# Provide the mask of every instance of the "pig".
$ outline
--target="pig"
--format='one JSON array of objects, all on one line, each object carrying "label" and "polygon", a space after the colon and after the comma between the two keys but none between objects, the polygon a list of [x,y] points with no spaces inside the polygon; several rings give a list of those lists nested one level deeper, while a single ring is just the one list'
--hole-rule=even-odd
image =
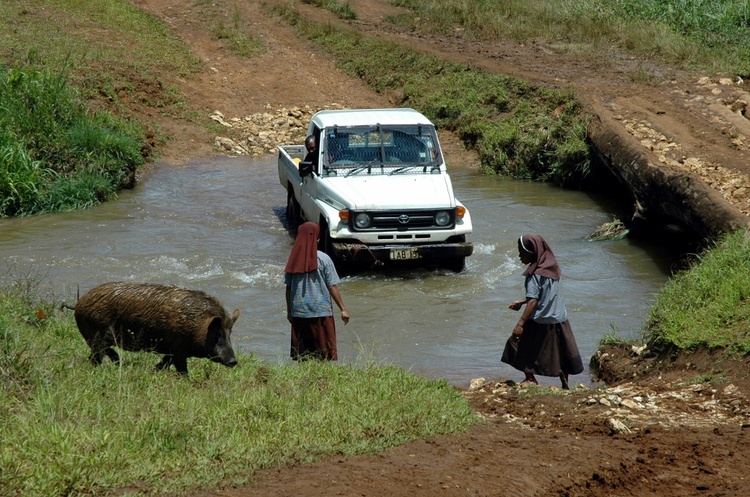
[{"label": "pig", "polygon": [[187,375],[187,357],[207,358],[230,367],[236,366],[237,362],[230,337],[233,326],[239,316],[237,308],[230,316],[217,299],[203,292],[159,284],[124,282],[109,282],[95,287],[79,298],[73,309],[77,327],[91,350],[89,358],[94,365],[101,364],[105,354],[114,362],[119,363],[119,356],[113,347],[131,351],[149,351],[165,355],[156,369],[164,369],[174,365],[179,373]]}]

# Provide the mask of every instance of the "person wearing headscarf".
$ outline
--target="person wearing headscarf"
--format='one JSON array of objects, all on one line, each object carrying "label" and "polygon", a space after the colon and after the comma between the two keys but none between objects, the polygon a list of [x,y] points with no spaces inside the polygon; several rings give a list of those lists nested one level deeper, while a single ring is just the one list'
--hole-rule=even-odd
[{"label": "person wearing headscarf", "polygon": [[331,258],[325,253],[317,249],[320,228],[316,223],[306,222],[299,226],[295,242],[285,268],[284,280],[286,288],[287,318],[291,325],[291,348],[290,355],[295,361],[311,358],[333,361],[337,360],[336,332],[333,314],[333,301],[341,311],[341,318],[345,325],[349,322],[350,316],[344,305],[340,292],[337,286],[340,280]]},{"label": "person wearing headscarf", "polygon": [[580,374],[583,370],[582,360],[567,315],[567,311],[561,291],[561,271],[553,251],[544,239],[538,234],[528,234],[520,237],[518,241],[519,258],[527,267],[524,272],[526,298],[510,303],[509,308],[518,312],[525,304],[525,308],[506,345],[501,360],[525,374],[525,378],[521,385],[538,384],[535,375],[560,377],[563,389],[568,389],[569,375]]}]

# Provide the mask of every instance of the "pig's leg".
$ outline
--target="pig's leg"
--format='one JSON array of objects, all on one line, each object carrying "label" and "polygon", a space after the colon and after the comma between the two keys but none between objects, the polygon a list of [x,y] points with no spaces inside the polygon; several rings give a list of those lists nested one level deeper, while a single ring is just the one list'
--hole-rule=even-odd
[{"label": "pig's leg", "polygon": [[169,354],[166,354],[162,359],[156,366],[156,370],[168,369],[169,367],[173,362],[173,356]]},{"label": "pig's leg", "polygon": [[104,352],[105,352],[108,357],[116,364],[120,364],[120,358],[117,352],[116,352],[111,346],[106,348]]},{"label": "pig's leg", "polygon": [[93,347],[91,347],[91,352],[89,356],[89,359],[91,363],[95,365],[99,365],[102,363],[103,357],[103,351],[100,349],[96,349]]},{"label": "pig's leg", "polygon": [[183,356],[173,356],[173,363],[177,369],[178,373],[186,375],[188,374],[187,365],[187,358]]},{"label": "pig's leg", "polygon": [[89,357],[90,361],[95,365],[99,365],[102,363],[105,353],[114,363],[119,363],[120,359],[118,354],[112,347],[111,339],[105,334],[95,333],[91,339],[87,340],[91,350],[91,353]]}]

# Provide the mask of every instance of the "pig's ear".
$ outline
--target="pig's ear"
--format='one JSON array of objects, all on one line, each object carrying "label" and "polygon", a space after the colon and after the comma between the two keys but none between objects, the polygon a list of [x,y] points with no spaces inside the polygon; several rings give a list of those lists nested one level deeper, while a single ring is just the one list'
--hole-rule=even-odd
[{"label": "pig's ear", "polygon": [[212,316],[208,322],[207,327],[207,332],[210,334],[220,334],[223,332],[222,319],[220,316]]},{"label": "pig's ear", "polygon": [[234,324],[238,318],[240,314],[240,311],[237,309],[235,309],[232,314],[231,316],[232,324]]}]

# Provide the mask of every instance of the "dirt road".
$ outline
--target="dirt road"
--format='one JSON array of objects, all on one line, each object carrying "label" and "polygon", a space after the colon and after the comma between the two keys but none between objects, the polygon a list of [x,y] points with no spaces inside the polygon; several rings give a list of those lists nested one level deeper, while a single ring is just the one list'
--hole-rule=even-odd
[{"label": "dirt road", "polygon": [[[568,395],[529,396],[499,379],[464,393],[487,422],[465,434],[409,443],[375,456],[329,459],[321,463],[258,473],[250,487],[214,490],[201,495],[249,496],[264,495],[360,495],[372,497],[456,495],[593,496],[750,496],[750,471],[745,463],[750,455],[750,418],[748,366],[721,370],[726,381],[717,385],[691,382],[700,374],[721,368],[720,357],[704,356],[678,362],[669,372],[636,368],[630,362],[630,353],[612,351],[603,362],[611,367],[610,389],[601,391],[579,389]],[[587,106],[606,119],[616,121],[664,168],[683,168],[703,178],[735,207],[750,215],[750,126],[744,116],[748,87],[734,79],[666,70],[628,57],[613,56],[606,63],[567,53],[564,47],[535,44],[523,46],[507,42],[477,43],[454,38],[418,36],[397,30],[381,20],[395,9],[384,0],[351,0],[361,20],[349,23],[353,28],[486,69],[561,88],[572,87]],[[164,80],[177,85],[206,119],[215,111],[221,111],[225,122],[281,108],[323,108],[335,104],[350,107],[393,106],[393,96],[374,93],[360,81],[350,78],[280,20],[270,17],[259,0],[205,3],[174,0],[133,0],[136,5],[166,21],[204,63],[203,72],[185,79],[164,74]],[[220,153],[213,143],[216,133],[181,120],[170,120],[133,101],[133,110],[147,115],[174,139],[161,148],[162,158],[175,164]],[[212,34],[205,9],[222,10],[227,17],[239,14],[262,40],[266,51],[252,59],[236,57]],[[451,137],[441,137],[452,164],[476,164],[476,159]],[[326,12],[304,3],[295,4],[308,18],[333,23],[341,22]],[[231,138],[231,127],[223,130]]]}]

